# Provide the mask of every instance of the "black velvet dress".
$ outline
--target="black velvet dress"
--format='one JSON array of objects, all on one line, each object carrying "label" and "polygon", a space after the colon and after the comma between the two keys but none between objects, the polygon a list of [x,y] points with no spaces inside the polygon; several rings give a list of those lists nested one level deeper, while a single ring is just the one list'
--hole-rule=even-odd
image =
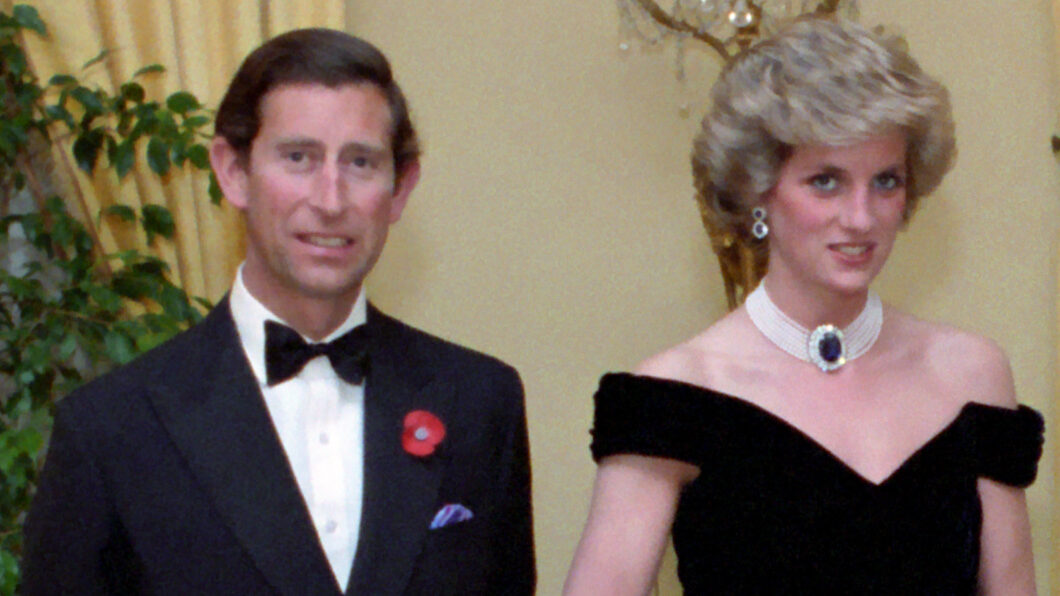
[{"label": "black velvet dress", "polygon": [[621,373],[604,375],[596,394],[592,452],[595,460],[614,454],[637,454],[682,460],[700,467],[700,476],[683,491],[672,530],[679,576],[686,594],[813,594],[960,595],[976,593],[982,513],[975,482],[979,476],[1022,488],[1034,481],[1043,441],[1043,417],[1026,406],[1013,410],[971,403],[949,424],[878,485],[866,480],[805,434],[769,412],[743,400],[689,384]]}]

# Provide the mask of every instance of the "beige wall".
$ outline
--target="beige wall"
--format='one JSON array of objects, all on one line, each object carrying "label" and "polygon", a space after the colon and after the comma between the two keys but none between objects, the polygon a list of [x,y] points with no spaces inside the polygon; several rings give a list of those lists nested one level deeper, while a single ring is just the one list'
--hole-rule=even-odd
[{"label": "beige wall", "polygon": [[[426,147],[422,181],[373,278],[370,292],[385,309],[442,335],[498,355],[519,367],[526,383],[533,454],[540,593],[558,593],[586,512],[594,469],[587,450],[593,388],[601,372],[631,368],[640,359],[699,330],[724,311],[723,290],[692,200],[687,152],[701,102],[687,120],[678,111],[687,97],[701,97],[719,64],[701,51],[688,64],[697,74],[685,93],[674,80],[672,50],[641,48],[620,52],[618,17],[614,2],[554,0],[478,2],[389,0],[349,1],[350,29],[376,42],[389,54],[410,97]],[[928,318],[943,320],[996,338],[1010,354],[1021,399],[1052,414],[1056,375],[1058,168],[1047,146],[1056,116],[1053,76],[1052,20],[1045,0],[963,0],[861,0],[863,23],[896,23],[927,70],[943,78],[953,93],[961,152],[957,168],[904,235],[878,287],[885,299]],[[1048,592],[1052,469],[1050,458],[1030,496],[1043,595]],[[1053,425],[1049,438],[1050,457],[1059,439]]]}]

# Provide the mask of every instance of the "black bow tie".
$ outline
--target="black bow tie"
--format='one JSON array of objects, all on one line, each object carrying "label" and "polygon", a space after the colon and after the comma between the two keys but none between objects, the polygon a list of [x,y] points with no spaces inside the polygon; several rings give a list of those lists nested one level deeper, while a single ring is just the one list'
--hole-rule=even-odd
[{"label": "black bow tie", "polygon": [[298,374],[309,360],[317,356],[326,355],[335,371],[343,380],[353,384],[362,384],[368,371],[368,336],[365,325],[361,325],[330,342],[309,344],[295,330],[274,321],[265,321],[266,339],[265,359],[268,385],[272,386],[282,382]]}]

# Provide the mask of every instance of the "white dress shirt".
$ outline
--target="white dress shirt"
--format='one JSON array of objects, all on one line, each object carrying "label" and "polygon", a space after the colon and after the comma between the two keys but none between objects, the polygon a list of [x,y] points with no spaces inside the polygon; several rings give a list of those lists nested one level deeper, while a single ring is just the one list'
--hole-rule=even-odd
[{"label": "white dress shirt", "polygon": [[[230,293],[229,302],[237,331],[273,422],[311,516],[321,544],[340,587],[345,591],[355,554],[359,533],[363,492],[364,386],[348,384],[336,374],[326,356],[315,357],[295,376],[270,388],[266,382],[264,322],[270,320],[288,325],[252,296],[244,284],[241,265]],[[362,290],[345,322],[322,341],[329,341],[366,322],[366,301]]]}]

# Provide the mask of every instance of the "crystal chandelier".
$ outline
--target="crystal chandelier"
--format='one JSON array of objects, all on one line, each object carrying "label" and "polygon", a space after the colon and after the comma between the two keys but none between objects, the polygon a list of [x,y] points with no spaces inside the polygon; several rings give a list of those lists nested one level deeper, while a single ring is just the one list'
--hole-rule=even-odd
[{"label": "crystal chandelier", "polygon": [[[857,19],[857,0],[674,0],[669,13],[653,0],[616,0],[625,30],[648,44],[656,44],[667,38],[675,38],[678,48],[679,63],[678,76],[683,79],[680,65],[684,41],[691,38],[705,43],[727,59],[762,36],[768,36],[782,24],[802,14],[810,13],[839,14],[847,18]],[[620,47],[628,50],[629,42],[623,42]]]}]

